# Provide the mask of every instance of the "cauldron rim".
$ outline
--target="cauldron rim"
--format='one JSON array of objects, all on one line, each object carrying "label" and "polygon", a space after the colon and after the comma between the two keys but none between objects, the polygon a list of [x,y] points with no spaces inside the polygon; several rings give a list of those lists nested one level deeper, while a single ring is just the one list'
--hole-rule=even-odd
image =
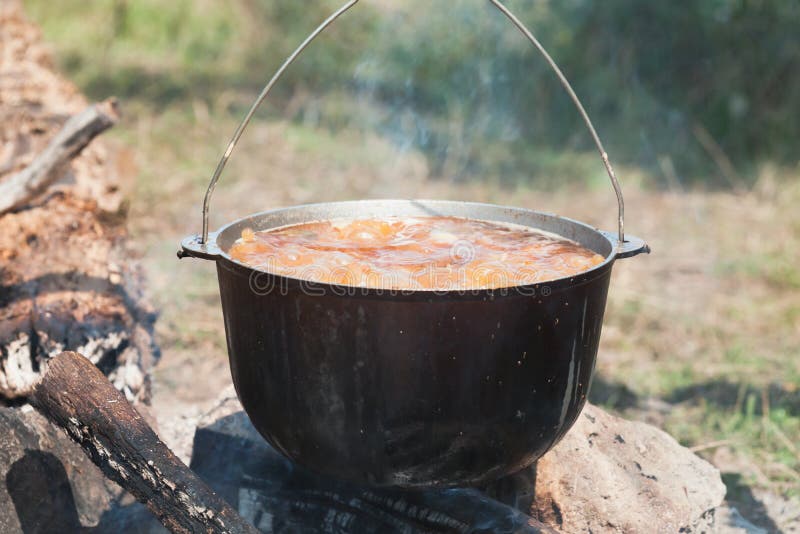
[{"label": "cauldron rim", "polygon": [[[601,230],[581,221],[553,213],[518,207],[479,202],[426,199],[368,199],[302,204],[272,209],[250,214],[227,223],[214,232],[209,233],[208,243],[200,245],[197,236],[190,236],[183,241],[183,252],[188,255],[217,261],[219,266],[246,275],[262,275],[274,278],[275,283],[290,286],[303,285],[312,289],[328,290],[344,296],[356,292],[361,297],[393,298],[426,299],[434,297],[478,299],[497,298],[521,293],[528,294],[539,294],[543,287],[552,292],[587,283],[604,274],[619,255],[615,234]],[[273,273],[247,264],[231,257],[226,250],[230,247],[219,243],[220,238],[239,238],[244,227],[253,227],[257,231],[308,222],[333,219],[337,216],[309,218],[277,225],[256,224],[259,220],[310,211],[321,212],[335,208],[363,209],[369,207],[383,209],[389,206],[419,206],[471,210],[504,210],[516,217],[531,216],[585,232],[601,239],[607,250],[596,250],[601,247],[581,244],[604,256],[603,262],[579,274],[530,284],[478,289],[415,289],[393,290],[386,288],[371,288],[352,285],[317,282],[302,278]],[[523,221],[504,221],[497,218],[442,213],[436,215],[461,217],[492,222],[503,222],[541,229]],[[569,240],[576,240],[553,230],[542,229]]]}]

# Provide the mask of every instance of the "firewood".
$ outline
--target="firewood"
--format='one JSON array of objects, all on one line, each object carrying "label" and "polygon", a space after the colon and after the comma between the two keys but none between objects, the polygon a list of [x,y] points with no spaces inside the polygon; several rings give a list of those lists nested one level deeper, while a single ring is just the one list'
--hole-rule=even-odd
[{"label": "firewood", "polygon": [[24,169],[0,182],[0,215],[23,206],[40,194],[61,175],[64,167],[76,156],[97,136],[118,122],[119,116],[115,99],[111,99],[92,105],[80,113],[70,118],[53,138],[45,149]]},{"label": "firewood", "polygon": [[40,412],[66,430],[69,436],[77,442],[106,475],[126,489],[149,508],[158,519],[172,532],[253,533],[258,532],[175,456],[124,397],[91,362],[75,352],[63,352],[50,361],[48,367],[34,391],[32,402]]}]

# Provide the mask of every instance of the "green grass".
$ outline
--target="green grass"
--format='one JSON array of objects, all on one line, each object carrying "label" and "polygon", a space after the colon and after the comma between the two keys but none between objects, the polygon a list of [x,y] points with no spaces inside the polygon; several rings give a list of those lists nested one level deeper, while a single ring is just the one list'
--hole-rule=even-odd
[{"label": "green grass", "polygon": [[239,63],[244,52],[235,39],[241,15],[221,2],[182,0],[164,3],[152,0],[93,0],[88,2],[68,1],[58,2],[58,13],[51,2],[33,1],[25,3],[26,9],[32,18],[41,24],[49,40],[58,43],[58,58],[73,78],[90,97],[99,98],[114,94],[120,97],[162,104],[203,93],[213,88]]},{"label": "green grass", "polygon": [[717,272],[722,275],[741,274],[762,279],[773,285],[776,289],[795,290],[800,289],[800,258],[791,256],[785,251],[774,251],[725,260],[716,266]]},{"label": "green grass", "polygon": [[744,477],[749,485],[762,486],[766,478],[772,487],[790,496],[800,496],[800,451],[797,438],[800,433],[800,417],[797,412],[799,398],[796,391],[793,395],[774,386],[762,388],[742,384],[738,385],[732,405],[704,399],[703,394],[715,394],[714,386],[710,386],[707,391],[699,390],[694,398],[676,405],[671,411],[665,423],[666,430],[687,446],[696,446],[706,455],[713,453],[713,449],[703,450],[704,444],[721,443],[743,456],[745,462]]}]

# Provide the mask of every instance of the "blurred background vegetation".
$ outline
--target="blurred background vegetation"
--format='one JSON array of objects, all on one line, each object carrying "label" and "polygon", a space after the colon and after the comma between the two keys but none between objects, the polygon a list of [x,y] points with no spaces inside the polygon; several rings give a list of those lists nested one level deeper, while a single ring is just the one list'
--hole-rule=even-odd
[{"label": "blurred background vegetation", "polygon": [[[616,160],[646,168],[654,185],[702,185],[712,187],[738,187],[752,184],[764,159],[792,166],[798,164],[800,131],[800,3],[780,0],[716,0],[674,3],[664,2],[565,0],[561,2],[517,0],[508,3],[548,47],[582,98]],[[410,0],[402,4],[364,1],[337,23],[286,73],[265,113],[337,130],[344,128],[376,129],[398,142],[423,150],[435,174],[460,181],[492,174],[514,184],[538,173],[539,187],[560,181],[583,179],[596,168],[571,164],[563,154],[592,148],[576,112],[542,59],[489,3],[470,0],[439,2]],[[215,108],[222,93],[243,93],[248,96],[221,104],[238,117],[250,95],[258,90],[292,49],[339,3],[331,0],[282,1],[106,0],[48,2],[32,0],[29,10],[59,42],[59,54],[67,71],[92,98],[112,94],[160,108],[198,99]],[[102,52],[87,58],[87,46]]]},{"label": "blurred background vegetation", "polygon": [[[556,59],[582,99],[608,149],[625,187],[629,230],[648,238],[655,254],[616,265],[591,400],[627,416],[657,424],[721,468],[730,500],[751,520],[773,532],[800,523],[800,147],[800,2],[780,0],[689,0],[669,3],[628,0],[508,0],[507,4],[525,21]],[[363,0],[315,42],[289,70],[244,137],[213,200],[212,225],[279,205],[363,197],[413,197],[479,200],[560,212],[609,229],[616,208],[607,177],[576,111],[541,57],[488,2],[477,0]],[[124,121],[108,135],[133,154],[135,183],[131,187],[130,228],[148,272],[153,299],[161,311],[158,335],[165,354],[156,372],[156,414],[202,412],[229,381],[215,275],[205,266],[175,263],[176,245],[184,235],[199,231],[199,204],[208,179],[239,119],[287,54],[340,3],[332,0],[25,0],[26,11],[42,28],[60,68],[93,100],[115,95],[123,101]]]}]

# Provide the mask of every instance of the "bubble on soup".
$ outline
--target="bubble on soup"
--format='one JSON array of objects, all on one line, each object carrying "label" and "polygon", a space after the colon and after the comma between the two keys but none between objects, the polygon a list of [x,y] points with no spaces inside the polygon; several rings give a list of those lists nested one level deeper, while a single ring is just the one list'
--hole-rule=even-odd
[{"label": "bubble on soup", "polygon": [[256,232],[247,228],[229,251],[231,257],[252,267],[276,274],[318,282],[374,288],[409,290],[459,290],[492,289],[537,283],[575,275],[588,270],[604,261],[602,256],[571,241],[542,231],[524,226],[452,217],[388,217],[365,219],[342,219],[294,225]]}]

